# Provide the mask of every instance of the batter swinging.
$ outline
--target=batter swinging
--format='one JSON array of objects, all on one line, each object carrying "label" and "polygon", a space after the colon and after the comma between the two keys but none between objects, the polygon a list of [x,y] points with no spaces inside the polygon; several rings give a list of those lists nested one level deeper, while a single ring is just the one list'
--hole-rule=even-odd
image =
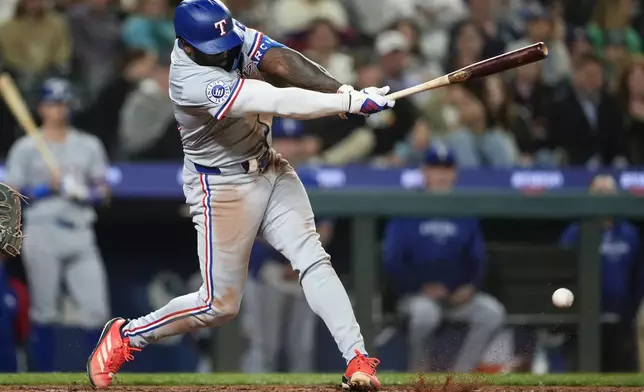
[{"label": "batter swinging", "polygon": [[[377,359],[369,358],[347,294],[335,272],[316,232],[312,210],[303,186],[292,167],[271,148],[270,128],[273,115],[305,119],[348,113],[367,115],[392,107],[395,103],[384,96],[390,89],[372,87],[359,92],[338,82],[320,66],[255,30],[247,28],[232,18],[227,8],[218,0],[184,0],[176,9],[174,22],[177,39],[171,58],[170,93],[184,149],[183,189],[195,224],[200,265],[204,283],[199,291],[172,300],[163,308],[135,320],[114,319],[108,322],[87,364],[89,380],[95,388],[108,388],[114,375],[126,361],[133,359],[132,353],[159,339],[225,323],[238,314],[252,245],[258,234],[291,261],[310,306],[325,322],[348,364],[342,383],[345,389],[376,390],[381,386],[376,376]],[[262,80],[260,72],[268,74],[285,85],[300,87],[278,88]]]}]

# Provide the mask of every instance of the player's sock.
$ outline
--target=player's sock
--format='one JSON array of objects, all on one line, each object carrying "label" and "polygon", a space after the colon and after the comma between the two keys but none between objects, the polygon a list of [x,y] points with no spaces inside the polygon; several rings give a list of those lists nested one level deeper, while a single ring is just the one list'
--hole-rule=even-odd
[{"label": "player's sock", "polygon": [[33,323],[31,327],[30,336],[30,351],[29,360],[32,370],[39,372],[54,372],[55,354],[55,348],[56,344],[55,337],[55,330],[54,326],[50,325]]},{"label": "player's sock", "polygon": [[335,271],[329,262],[325,261],[316,264],[306,271],[301,282],[306,298],[311,308],[325,323],[335,340],[347,363],[356,356],[354,349],[366,354],[363,338],[350,301],[345,289]]}]

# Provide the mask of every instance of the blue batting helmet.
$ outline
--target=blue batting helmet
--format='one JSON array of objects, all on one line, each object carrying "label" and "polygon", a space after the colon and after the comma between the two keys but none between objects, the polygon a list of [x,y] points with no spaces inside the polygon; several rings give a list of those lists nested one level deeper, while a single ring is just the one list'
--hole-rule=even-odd
[{"label": "blue batting helmet", "polygon": [[184,0],[177,7],[174,17],[174,25],[176,36],[182,39],[204,54],[212,55],[222,53],[241,45],[243,41],[243,31],[236,25],[228,8],[220,0]]},{"label": "blue batting helmet", "polygon": [[69,81],[65,79],[59,78],[50,78],[43,83],[41,94],[41,102],[61,102],[68,103],[73,100],[73,94],[72,87]]},{"label": "blue batting helmet", "polygon": [[441,144],[431,145],[425,154],[423,161],[426,166],[441,166],[450,167],[455,166],[456,162],[456,158],[454,152],[446,146]]}]

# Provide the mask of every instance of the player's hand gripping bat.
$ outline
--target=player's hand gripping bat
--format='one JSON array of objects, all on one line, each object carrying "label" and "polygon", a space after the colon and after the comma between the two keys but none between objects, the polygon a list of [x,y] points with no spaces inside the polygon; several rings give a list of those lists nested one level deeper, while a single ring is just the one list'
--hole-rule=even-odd
[{"label": "player's hand gripping bat", "polygon": [[540,42],[498,56],[481,61],[427,82],[387,95],[387,98],[394,100],[403,98],[410,95],[446,86],[452,84],[462,83],[466,81],[483,77],[502,72],[545,59],[548,55],[548,49],[545,43]]},{"label": "player's hand gripping bat", "polygon": [[37,149],[43,158],[49,170],[55,178],[59,178],[60,174],[59,167],[53,155],[40,134],[38,133],[36,124],[21,94],[15,84],[12,77],[7,73],[0,74],[0,93],[16,120],[27,134],[33,138]]}]

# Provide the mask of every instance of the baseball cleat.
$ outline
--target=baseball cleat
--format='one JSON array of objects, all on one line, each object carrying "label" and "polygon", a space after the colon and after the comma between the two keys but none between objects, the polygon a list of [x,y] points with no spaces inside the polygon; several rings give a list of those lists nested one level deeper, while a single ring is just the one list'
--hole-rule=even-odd
[{"label": "baseball cleat", "polygon": [[140,351],[140,349],[129,346],[129,339],[121,336],[121,328],[125,325],[126,320],[122,318],[114,318],[106,323],[98,342],[94,350],[91,354],[87,362],[87,373],[91,386],[95,389],[105,389],[109,387],[113,378],[125,362],[130,361],[134,359],[132,351]]},{"label": "baseball cleat", "polygon": [[380,389],[381,385],[376,375],[376,368],[380,362],[377,358],[370,358],[356,350],[355,351],[356,355],[349,363],[345,372],[342,378],[342,388],[346,390],[355,391],[376,391]]}]

